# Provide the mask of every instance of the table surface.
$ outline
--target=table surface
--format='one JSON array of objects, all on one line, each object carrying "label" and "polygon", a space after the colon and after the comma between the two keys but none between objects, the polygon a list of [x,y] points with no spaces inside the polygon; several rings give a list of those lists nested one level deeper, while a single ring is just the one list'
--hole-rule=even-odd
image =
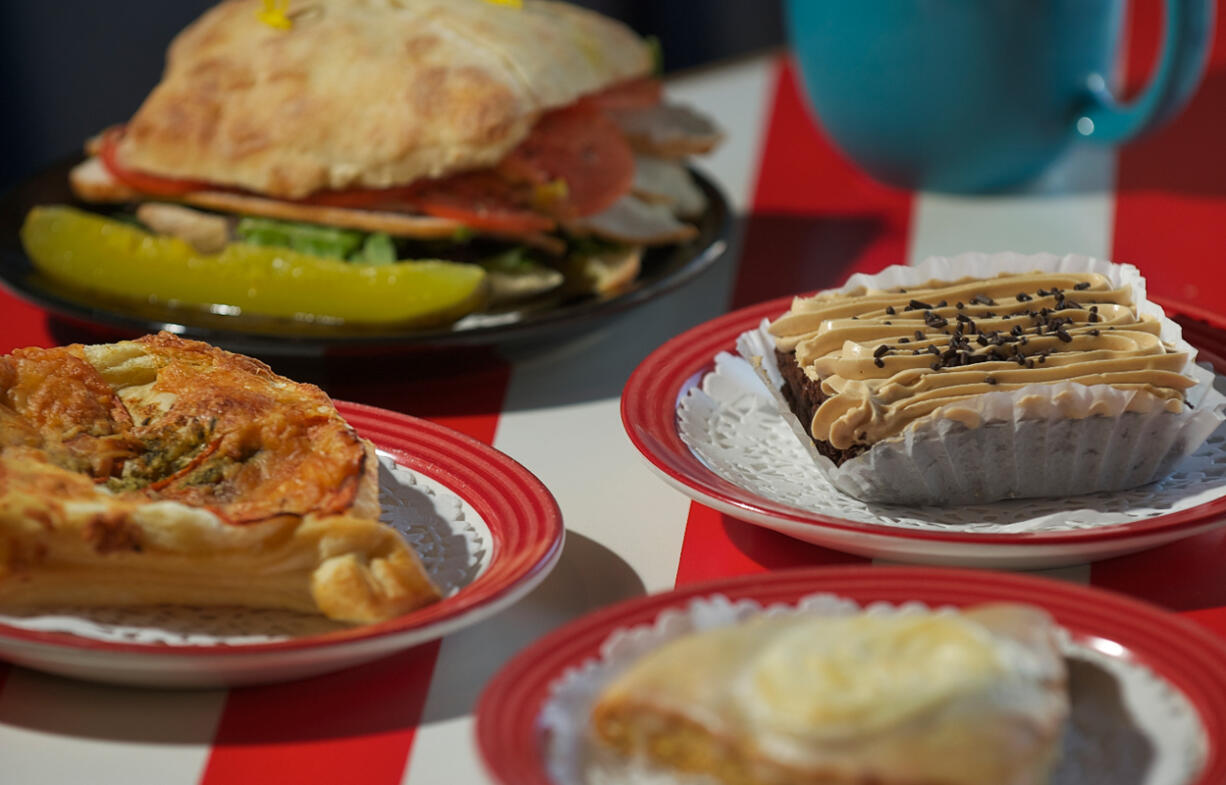
[{"label": "table surface", "polygon": [[[840,283],[849,273],[966,250],[1069,251],[1136,263],[1149,277],[1151,291],[1212,312],[1223,312],[1222,228],[1226,221],[1226,145],[1220,145],[1220,119],[1226,116],[1226,28],[1219,26],[1217,51],[1199,95],[1172,126],[1125,149],[1075,147],[1039,182],[1017,193],[974,198],[887,189],[854,172],[819,135],[799,98],[796,74],[785,57],[770,54],[671,79],[669,94],[714,116],[727,132],[726,145],[700,165],[722,184],[739,216],[729,252],[701,279],[598,330],[548,349],[457,352],[426,368],[408,358],[369,372],[370,362],[299,360],[283,371],[320,381],[332,395],[424,417],[475,437],[514,457],[544,481],[560,503],[567,529],[565,553],[548,579],[523,601],[491,619],[431,644],[364,666],[306,681],[235,690],[161,691],[100,686],[0,665],[0,783],[366,783],[489,783],[472,740],[472,710],[482,686],[514,652],[566,621],[611,602],[700,580],[802,565],[862,563],[866,560],[804,544],[693,503],[654,476],[628,442],[619,419],[618,394],[635,365],[667,338],[734,308],[791,293]],[[1049,572],[1057,577],[1119,591],[1156,603],[1226,635],[1226,528],[1133,556]],[[59,343],[64,329],[40,310],[0,292],[0,349]]]}]

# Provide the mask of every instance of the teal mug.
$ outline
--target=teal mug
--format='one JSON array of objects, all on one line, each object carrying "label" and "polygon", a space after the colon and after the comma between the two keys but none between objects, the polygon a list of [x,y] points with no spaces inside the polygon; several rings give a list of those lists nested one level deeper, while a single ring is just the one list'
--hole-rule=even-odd
[{"label": "teal mug", "polygon": [[1124,0],[787,0],[786,13],[791,46],[817,120],[839,150],[875,179],[896,186],[958,192],[986,191],[1009,187],[1038,175],[1076,138],[1119,144],[1167,121],[1188,101],[1203,75],[1213,30],[1214,0],[1165,0],[1164,34],[1157,64],[1141,94],[1124,106],[1108,90],[1120,49],[1126,5]]}]

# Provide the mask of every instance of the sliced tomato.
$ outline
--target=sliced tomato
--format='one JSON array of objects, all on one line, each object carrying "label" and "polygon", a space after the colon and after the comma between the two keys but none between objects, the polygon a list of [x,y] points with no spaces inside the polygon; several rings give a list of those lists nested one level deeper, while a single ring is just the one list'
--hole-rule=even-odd
[{"label": "sliced tomato", "polygon": [[507,208],[453,204],[441,201],[421,204],[419,209],[426,215],[457,221],[475,230],[514,235],[530,234],[550,231],[556,227],[555,221],[548,217],[538,213]]},{"label": "sliced tomato", "polygon": [[520,234],[549,231],[555,228],[555,220],[530,208],[531,189],[510,181],[495,172],[487,170],[460,174],[438,180],[423,182],[414,187],[409,203],[417,210],[431,216],[459,221],[476,230]]},{"label": "sliced tomato", "polygon": [[594,94],[587,96],[583,100],[596,105],[605,110],[621,110],[649,108],[660,103],[662,99],[662,83],[656,77],[643,77],[621,82]]},{"label": "sliced tomato", "polygon": [[206,182],[162,177],[126,168],[119,163],[117,153],[118,144],[123,139],[124,127],[118,126],[111,128],[104,132],[99,147],[99,157],[103,164],[113,177],[129,187],[142,193],[161,196],[178,196],[192,191],[205,190],[225,190]]},{"label": "sliced tomato", "polygon": [[507,177],[538,185],[558,180],[566,182],[566,202],[568,210],[578,216],[594,214],[610,206],[630,190],[634,175],[634,159],[632,150],[618,127],[601,108],[587,100],[547,113],[538,122],[529,137],[507,156],[497,169]]},{"label": "sliced tomato", "polygon": [[358,209],[377,209],[381,208],[404,212],[415,191],[414,186],[403,186],[383,189],[354,188],[346,189],[318,191],[296,201],[305,204]]}]

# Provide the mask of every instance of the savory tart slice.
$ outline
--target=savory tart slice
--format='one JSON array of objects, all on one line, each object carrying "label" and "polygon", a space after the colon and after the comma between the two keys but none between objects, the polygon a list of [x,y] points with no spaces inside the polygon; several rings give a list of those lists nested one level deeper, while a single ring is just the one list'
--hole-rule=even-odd
[{"label": "savory tart slice", "polygon": [[320,388],[282,378],[257,360],[164,333],[115,344],[20,350],[0,358],[0,606],[192,604],[277,608],[320,613],[337,620],[368,623],[394,616],[440,599],[415,554],[395,530],[381,523],[374,447],[348,426]]},{"label": "savory tart slice", "polygon": [[736,625],[699,631],[676,639],[644,655],[604,688],[593,711],[592,728],[601,744],[627,757],[642,757],[675,771],[706,774],[730,785],[1039,785],[1046,782],[1058,752],[1068,708],[1065,665],[1055,643],[1053,623],[1045,612],[1027,605],[982,605],[960,612],[920,612],[885,615],[817,616],[760,616]]}]

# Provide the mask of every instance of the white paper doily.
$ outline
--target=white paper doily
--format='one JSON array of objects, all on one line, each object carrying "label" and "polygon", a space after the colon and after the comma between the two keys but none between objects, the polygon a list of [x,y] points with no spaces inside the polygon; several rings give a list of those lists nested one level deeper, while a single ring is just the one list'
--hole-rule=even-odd
[{"label": "white paper doily", "polygon": [[[68,633],[97,640],[148,645],[235,645],[263,643],[345,629],[350,626],[318,616],[285,611],[241,608],[200,608],[176,606],[154,606],[130,608],[96,608],[66,607],[19,614],[0,614],[0,623],[30,630]],[[491,555],[491,533],[474,509],[439,482],[397,464],[389,455],[379,452],[379,495],[383,510],[381,520],[402,533],[422,559],[423,566],[446,597],[474,581],[488,565]]]},{"label": "white paper doily", "polygon": [[[1205,732],[1188,698],[1147,667],[1077,642],[1061,629],[1059,644],[1069,667],[1071,715],[1064,735],[1062,755],[1050,785],[1185,785],[1203,768],[1208,748]],[[540,725],[547,731],[546,768],[556,785],[717,785],[709,777],[677,777],[640,762],[612,762],[594,748],[587,728],[591,710],[602,688],[639,657],[662,644],[693,631],[725,626],[759,613],[784,614],[847,615],[860,612],[886,615],[931,610],[925,603],[874,603],[863,607],[851,600],[827,592],[804,596],[795,606],[780,604],[765,608],[749,599],[733,603],[721,594],[693,600],[683,609],[664,610],[653,623],[615,631],[602,644],[599,657],[565,673],[551,688],[551,695],[541,710]]]},{"label": "white paper doily", "polygon": [[842,493],[829,482],[800,443],[754,368],[740,356],[724,353],[716,357],[715,368],[677,402],[679,435],[699,460],[722,478],[759,496],[792,507],[855,521],[927,530],[994,533],[1076,530],[1132,522],[1198,506],[1226,495],[1226,426],[1220,427],[1197,452],[1185,458],[1165,480],[1132,490],[1061,498],[1022,499],[952,507],[888,505],[868,503]]}]

